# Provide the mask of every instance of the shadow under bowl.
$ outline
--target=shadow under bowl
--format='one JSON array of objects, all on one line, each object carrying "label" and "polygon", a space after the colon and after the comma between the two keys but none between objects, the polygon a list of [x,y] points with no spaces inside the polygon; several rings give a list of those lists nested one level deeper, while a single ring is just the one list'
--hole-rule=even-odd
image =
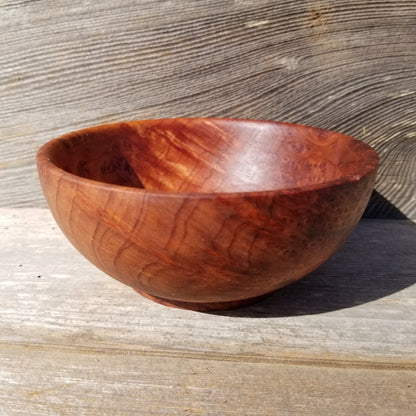
[{"label": "shadow under bowl", "polygon": [[84,129],[47,142],[37,153],[37,162],[40,181],[51,211],[64,234],[85,257],[103,271],[149,298],[167,305],[197,310],[216,310],[232,308],[248,304],[275,290],[299,279],[318,267],[340,248],[359,220],[367,204],[375,181],[378,159],[376,152],[364,143],[342,134],[313,127],[285,123],[249,120],[201,118],[187,119],[183,118],[124,122]]}]

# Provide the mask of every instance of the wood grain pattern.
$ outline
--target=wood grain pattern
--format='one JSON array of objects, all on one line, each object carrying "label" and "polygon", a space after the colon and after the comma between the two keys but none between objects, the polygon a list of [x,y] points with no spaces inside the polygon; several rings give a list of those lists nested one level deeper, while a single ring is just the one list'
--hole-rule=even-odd
[{"label": "wood grain pattern", "polygon": [[415,409],[415,395],[416,371],[406,370],[396,371],[392,370],[346,369],[229,361],[215,358],[211,360],[200,358],[174,357],[117,351],[106,353],[82,349],[17,346],[9,349],[0,344],[0,368],[6,369],[1,372],[0,411],[9,416],[77,415],[100,416],[133,416],[139,414],[159,416],[237,415],[264,416],[279,414],[298,416],[330,413],[335,416],[366,415],[380,415],[413,416]]},{"label": "wood grain pattern", "polygon": [[176,416],[206,414],[266,416],[278,413],[293,416],[317,414],[346,415],[382,415],[413,416],[416,410],[416,288],[415,225],[408,221],[368,220],[362,221],[344,247],[328,262],[308,277],[275,293],[271,298],[237,311],[206,314],[164,307],[140,297],[131,289],[106,276],[86,261],[68,242],[57,228],[49,211],[45,209],[0,209],[0,362],[0,415],[135,415],[140,414]]},{"label": "wood grain pattern", "polygon": [[113,2],[86,3],[81,1],[6,1],[0,3],[0,95],[0,184],[2,191],[1,206],[44,206],[35,171],[34,154],[37,148],[48,139],[79,128],[110,122],[132,119],[186,116],[210,116],[269,119],[301,123],[340,131],[363,140],[375,147],[381,156],[381,167],[376,189],[383,198],[375,198],[370,214],[376,216],[391,216],[389,201],[408,217],[416,220],[416,133],[415,129],[416,107],[416,6],[414,1],[377,1],[339,0],[283,1],[263,0],[254,2],[209,0],[195,1],[140,1],[120,0]]},{"label": "wood grain pattern", "polygon": [[48,142],[37,153],[40,182],[49,206],[58,224],[68,238],[83,255],[103,271],[149,297],[174,306],[203,310],[226,309],[244,304],[299,279],[326,261],[342,244],[355,227],[367,204],[376,178],[378,159],[376,152],[364,143],[339,133],[294,124],[211,118],[181,118],[117,123],[78,131]]}]

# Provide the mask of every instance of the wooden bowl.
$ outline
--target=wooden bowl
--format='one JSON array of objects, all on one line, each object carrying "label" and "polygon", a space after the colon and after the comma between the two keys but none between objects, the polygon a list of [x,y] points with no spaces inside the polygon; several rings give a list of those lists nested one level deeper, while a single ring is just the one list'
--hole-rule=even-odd
[{"label": "wooden bowl", "polygon": [[47,143],[38,151],[37,160],[40,181],[51,211],[65,235],[80,252],[97,267],[147,297],[166,305],[198,310],[215,310],[232,308],[250,303],[262,296],[299,279],[319,266],[338,250],[359,220],[369,199],[375,181],[378,159],[376,152],[364,143],[342,134],[306,126],[274,122],[227,119],[196,118],[192,119],[169,119],[126,122],[90,128],[68,134]]}]

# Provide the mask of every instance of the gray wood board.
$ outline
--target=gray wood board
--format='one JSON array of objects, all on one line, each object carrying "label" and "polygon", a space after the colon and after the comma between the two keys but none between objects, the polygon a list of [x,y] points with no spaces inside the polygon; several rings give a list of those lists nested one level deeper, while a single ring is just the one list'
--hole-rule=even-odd
[{"label": "gray wood board", "polygon": [[19,1],[3,0],[0,4],[0,171],[1,206],[45,206],[36,177],[34,159],[36,149],[44,142],[62,133],[88,126],[129,119],[187,116],[239,117],[280,120],[314,125],[350,134],[374,146],[381,156],[381,168],[376,187],[378,193],[372,202],[367,214],[374,217],[395,217],[403,215],[416,220],[416,3],[412,1],[288,1],[203,0],[139,1],[124,0],[93,2],[60,0],[56,1]]},{"label": "gray wood board", "polygon": [[413,415],[416,411],[416,226],[409,221],[393,220],[363,220],[342,249],[320,268],[300,281],[275,293],[265,300],[249,307],[221,313],[201,313],[170,308],[151,302],[92,266],[67,242],[46,209],[2,209],[0,216],[0,415],[11,415],[131,415],[135,414],[188,415],[308,415],[313,414],[350,415]]},{"label": "gray wood board", "polygon": [[40,415],[81,416],[135,416],[139,415],[176,416],[266,416],[285,415],[302,416],[321,415],[336,416],[343,415],[378,416],[382,415],[414,416],[416,408],[415,399],[416,372],[407,370],[402,371],[316,367],[262,363],[185,358],[174,356],[150,356],[139,353],[88,351],[63,347],[55,349],[16,346],[10,349],[0,345],[0,414],[7,416],[36,416]]}]

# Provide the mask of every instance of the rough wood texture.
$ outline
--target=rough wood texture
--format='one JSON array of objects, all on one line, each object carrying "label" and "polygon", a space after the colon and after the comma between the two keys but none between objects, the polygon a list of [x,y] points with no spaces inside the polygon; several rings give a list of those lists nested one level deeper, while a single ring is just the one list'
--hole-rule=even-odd
[{"label": "rough wood texture", "polygon": [[407,221],[366,220],[361,222],[345,246],[326,264],[306,278],[281,290],[265,301],[243,309],[217,314],[206,314],[164,307],[140,297],[131,289],[107,277],[76,252],[57,228],[48,210],[34,209],[0,210],[0,414],[9,416],[26,415],[170,415],[239,415],[262,416],[277,415],[382,415],[413,416],[416,411],[416,258],[413,253],[416,242],[416,226]]},{"label": "rough wood texture", "polygon": [[338,133],[292,124],[224,119],[165,119],[113,124],[79,131],[51,141],[40,149],[37,156],[40,181],[51,211],[66,236],[83,255],[103,271],[143,293],[166,304],[201,310],[227,309],[253,300],[299,279],[323,263],[341,246],[358,222],[369,200],[376,176],[378,157],[375,151],[364,143]]},{"label": "rough wood texture", "polygon": [[63,133],[83,127],[121,120],[181,116],[219,116],[282,120],[319,126],[349,134],[374,146],[381,156],[381,169],[376,188],[378,192],[368,213],[372,216],[396,216],[394,206],[409,218],[416,219],[416,90],[416,3],[412,1],[380,1],[338,0],[283,1],[265,0],[136,1],[126,0],[93,2],[73,1],[5,1],[0,2],[0,156],[1,206],[45,206],[37,181],[34,163],[35,150],[44,142]]}]

